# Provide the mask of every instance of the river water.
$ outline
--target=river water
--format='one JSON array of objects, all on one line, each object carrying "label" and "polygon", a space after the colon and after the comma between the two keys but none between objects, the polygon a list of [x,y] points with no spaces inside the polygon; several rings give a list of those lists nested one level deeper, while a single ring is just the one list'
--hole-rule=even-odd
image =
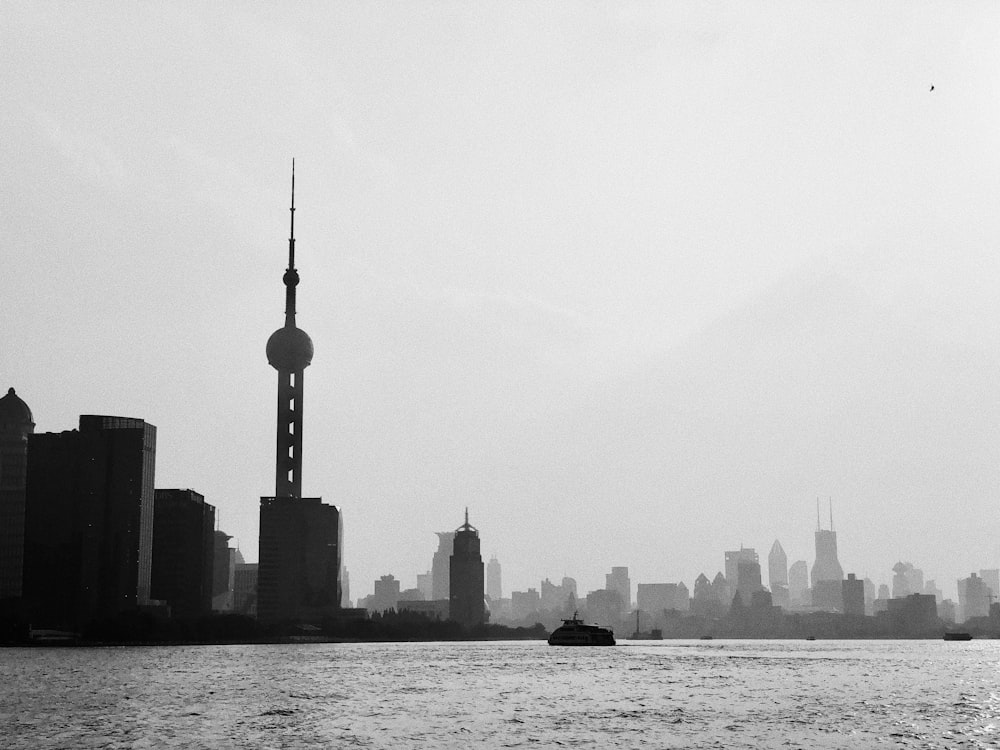
[{"label": "river water", "polygon": [[471,747],[690,748],[1000,748],[1000,640],[960,643],[937,641],[719,641],[620,642],[615,648],[554,648],[540,642],[258,645],[71,649],[0,649],[0,748],[467,748]]}]

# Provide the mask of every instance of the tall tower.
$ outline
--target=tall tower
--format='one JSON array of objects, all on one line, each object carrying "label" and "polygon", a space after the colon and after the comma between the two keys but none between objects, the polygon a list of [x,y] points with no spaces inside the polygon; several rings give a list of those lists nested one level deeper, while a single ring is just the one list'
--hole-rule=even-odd
[{"label": "tall tower", "polygon": [[283,275],[285,289],[285,325],[273,333],[268,340],[266,350],[268,361],[278,372],[275,497],[301,497],[303,402],[303,370],[310,365],[314,351],[313,344],[309,336],[296,326],[296,288],[300,280],[295,264],[294,215],[294,192],[295,180],[293,159],[289,251],[288,266]]},{"label": "tall tower", "polygon": [[788,586],[788,570],[787,557],[785,552],[779,541],[775,540],[768,556],[769,585],[772,589],[772,593],[775,586]]},{"label": "tall tower", "polygon": [[480,551],[480,538],[477,530],[469,524],[467,508],[464,524],[455,531],[453,552],[450,558],[450,578],[449,618],[467,627],[481,625],[485,620],[484,593],[484,567]]},{"label": "tall tower", "polygon": [[292,178],[291,225],[287,268],[282,276],[285,287],[285,325],[270,336],[266,349],[268,362],[278,371],[275,496],[261,498],[258,579],[258,618],[265,623],[317,622],[339,610],[341,599],[340,585],[342,526],[339,509],[316,498],[302,498],[303,373],[313,357],[313,344],[309,336],[296,326],[296,288],[300,280],[295,264],[294,214],[294,160]]},{"label": "tall tower", "polygon": [[837,547],[837,536],[833,528],[832,501],[830,511],[830,530],[822,530],[819,518],[819,505],[817,499],[817,529],[815,533],[815,545],[816,555],[814,564],[810,572],[810,579],[813,589],[820,581],[837,581],[839,587],[839,583],[844,577],[843,570],[838,560]]},{"label": "tall tower", "polygon": [[16,394],[14,388],[9,388],[7,394],[0,399],[0,599],[20,597],[22,592],[22,578],[24,545],[25,497],[28,437],[33,434],[34,424],[30,409]]},{"label": "tall tower", "polygon": [[496,601],[502,598],[501,571],[501,565],[494,554],[487,566],[486,575],[486,591],[487,595],[491,600]]}]

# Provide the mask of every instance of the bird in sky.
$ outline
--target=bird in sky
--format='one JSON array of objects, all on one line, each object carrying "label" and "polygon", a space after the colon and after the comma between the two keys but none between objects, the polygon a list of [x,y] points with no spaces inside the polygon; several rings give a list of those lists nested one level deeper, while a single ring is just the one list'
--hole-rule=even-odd
[{"label": "bird in sky", "polygon": [[935,88],[934,85],[931,85],[930,87],[930,91],[933,92]]}]

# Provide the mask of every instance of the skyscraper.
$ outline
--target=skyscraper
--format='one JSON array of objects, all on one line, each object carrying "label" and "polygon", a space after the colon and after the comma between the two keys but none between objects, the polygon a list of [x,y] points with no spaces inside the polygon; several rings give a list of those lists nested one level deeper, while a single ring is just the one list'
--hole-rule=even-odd
[{"label": "skyscraper", "polygon": [[486,591],[487,595],[492,601],[496,601],[502,598],[501,571],[501,565],[494,554],[487,566]]},{"label": "skyscraper", "polygon": [[480,551],[480,538],[477,530],[469,524],[467,508],[464,524],[455,531],[453,552],[450,558],[450,597],[449,618],[467,627],[471,627],[482,624],[485,620],[484,595],[484,567]]},{"label": "skyscraper", "polygon": [[321,498],[302,498],[303,374],[311,362],[314,350],[310,337],[296,325],[296,288],[300,280],[295,264],[294,217],[294,165],[293,161],[291,215],[288,266],[283,275],[285,290],[285,324],[270,336],[266,349],[268,361],[278,372],[275,480],[275,496],[261,497],[258,582],[258,618],[265,622],[317,619],[339,609],[341,599],[339,583],[342,528],[339,510],[335,506],[323,504]]},{"label": "skyscraper", "polygon": [[215,508],[206,502],[201,494],[189,489],[155,489],[151,592],[153,599],[166,601],[174,617],[195,617],[209,614],[212,606],[213,560],[213,531],[215,523]]},{"label": "skyscraper", "polygon": [[34,424],[30,409],[16,394],[14,388],[9,388],[7,394],[0,399],[0,599],[20,597],[22,592],[25,509],[25,496],[28,437],[33,434]]},{"label": "skyscraper", "polygon": [[775,586],[783,586],[787,588],[788,584],[788,570],[787,557],[779,541],[775,540],[769,553],[768,557],[769,585],[773,592]]},{"label": "skyscraper", "polygon": [[808,567],[805,561],[800,560],[792,564],[789,569],[789,589],[790,605],[794,607],[807,606],[811,604],[811,600],[809,590],[809,580]]},{"label": "skyscraper", "polygon": [[[844,579],[843,570],[838,560],[837,549],[837,537],[833,527],[832,504],[830,514],[830,530],[822,530],[820,524],[818,503],[817,505],[817,529],[815,533],[815,543],[816,557],[810,573],[810,580],[812,587],[816,588],[817,583],[823,581],[840,581]],[[840,591],[839,584],[835,590]]]},{"label": "skyscraper", "polygon": [[29,438],[25,519],[24,595],[36,625],[79,628],[98,618],[111,617],[149,602],[152,561],[156,428],[140,419],[106,416],[82,415],[78,431],[34,434]]}]

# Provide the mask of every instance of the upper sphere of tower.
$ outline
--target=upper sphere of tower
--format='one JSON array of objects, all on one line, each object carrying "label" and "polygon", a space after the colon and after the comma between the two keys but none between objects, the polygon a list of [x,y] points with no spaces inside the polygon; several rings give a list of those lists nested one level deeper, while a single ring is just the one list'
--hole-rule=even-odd
[{"label": "upper sphere of tower", "polygon": [[0,397],[0,425],[4,426],[9,425],[34,425],[32,414],[26,403],[16,395],[14,388],[11,387],[5,396]]},{"label": "upper sphere of tower", "polygon": [[266,347],[267,357],[270,365],[280,371],[298,372],[310,366],[314,351],[313,343],[308,335],[302,330],[293,326],[287,326],[277,330],[269,337]]}]

